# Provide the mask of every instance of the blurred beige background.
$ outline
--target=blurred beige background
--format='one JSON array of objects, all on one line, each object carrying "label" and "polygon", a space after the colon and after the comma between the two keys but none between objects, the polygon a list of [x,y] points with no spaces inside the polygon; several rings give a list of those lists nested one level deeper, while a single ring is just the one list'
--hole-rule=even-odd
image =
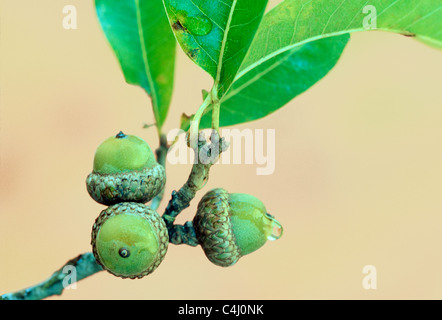
[{"label": "blurred beige background", "polygon": [[[279,241],[267,243],[262,249],[242,259],[233,267],[224,269],[211,265],[200,248],[171,245],[165,260],[153,274],[141,280],[122,280],[104,272],[79,282],[76,289],[66,291],[60,299],[442,299],[442,96],[441,92],[442,56],[440,52],[407,38],[392,34],[373,32],[354,35],[336,68],[314,87],[271,116],[237,128],[276,129],[276,170],[272,176],[256,176],[256,165],[220,165],[213,167],[210,180],[189,209],[178,218],[179,223],[191,219],[199,198],[212,187],[224,187],[233,192],[245,192],[258,196],[284,225],[284,235]],[[102,33],[95,16],[93,1],[0,0],[0,293],[17,290],[42,281],[71,258],[90,249],[90,231],[95,218],[104,207],[94,202],[87,194],[84,181],[91,169],[95,149],[101,141],[120,130],[142,136],[154,147],[157,142],[154,129],[142,129],[143,124],[153,122],[150,101],[141,89],[126,84],[115,58]],[[211,79],[180,53],[177,62],[175,92],[165,130],[177,128],[181,112],[194,113],[201,100],[201,88],[210,89]],[[191,165],[168,165],[167,201],[171,191],[180,187],[187,177]],[[68,4],[74,4],[78,11],[78,30],[65,30],[62,26],[62,7]],[[377,269],[377,290],[365,290],[362,286],[364,265],[374,265]]]}]

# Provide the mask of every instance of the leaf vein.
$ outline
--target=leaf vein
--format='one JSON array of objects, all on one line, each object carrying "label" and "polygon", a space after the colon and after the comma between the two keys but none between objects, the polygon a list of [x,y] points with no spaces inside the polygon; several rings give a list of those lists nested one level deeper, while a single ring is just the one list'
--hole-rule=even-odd
[{"label": "leaf vein", "polygon": [[363,9],[369,2],[371,0],[367,0],[363,6],[357,11],[356,12],[354,16],[345,28],[346,29],[347,29],[351,26],[353,22]]},{"label": "leaf vein", "polygon": [[327,29],[328,25],[330,24],[331,20],[333,17],[335,15],[345,2],[347,0],[343,0],[336,8],[332,13],[329,18],[324,27],[321,33],[322,34],[324,34],[326,29]]},{"label": "leaf vein", "polygon": [[282,59],[277,61],[262,72],[258,73],[253,77],[242,85],[236,89],[231,91],[223,100],[224,101],[228,100],[230,98],[243,90],[251,84],[257,81],[266,75],[280,65],[287,61],[291,56],[291,54],[287,54],[287,56]]},{"label": "leaf vein", "polygon": [[377,18],[378,20],[380,16],[393,6],[397,4],[397,3],[402,0],[396,0],[393,2],[383,10],[379,13],[377,14]]},{"label": "leaf vein", "polygon": [[439,7],[431,12],[422,17],[421,17],[406,27],[406,29],[409,29],[416,24],[421,21],[426,19],[430,16],[437,12],[441,9],[442,9],[442,6]]},{"label": "leaf vein", "polygon": [[[214,24],[224,32],[224,28],[222,27],[207,14],[199,7],[195,4],[193,0],[189,0],[191,3],[192,4],[204,15]],[[226,5],[226,4],[221,1],[219,2],[221,2]]]}]

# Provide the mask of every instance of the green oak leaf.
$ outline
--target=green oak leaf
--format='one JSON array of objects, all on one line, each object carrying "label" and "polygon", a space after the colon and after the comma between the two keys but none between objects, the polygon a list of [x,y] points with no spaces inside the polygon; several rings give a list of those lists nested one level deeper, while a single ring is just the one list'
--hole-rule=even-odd
[{"label": "green oak leaf", "polygon": [[257,30],[267,4],[268,0],[163,0],[173,30],[178,42],[186,54],[199,66],[210,74],[215,81],[214,86],[217,93],[217,98],[222,98],[232,83],[238,71]]},{"label": "green oak leaf", "polygon": [[[378,30],[398,33],[421,41],[438,48],[442,48],[442,0],[351,0],[285,0],[265,15],[232,86],[221,101],[220,126],[232,125],[262,118],[282,107],[289,101],[326,75],[337,61],[345,45],[345,34],[362,31]],[[210,115],[205,115],[201,122],[201,127],[210,127]],[[307,69],[308,64],[313,70]]]},{"label": "green oak leaf", "polygon": [[[337,63],[349,39],[348,34],[337,37],[321,39],[292,49],[273,58],[252,69],[234,82],[231,88],[221,102],[220,126],[227,126],[254,120],[267,116],[286,104],[296,96],[307,90],[325,76]],[[211,125],[211,116],[209,112],[203,116],[199,126],[208,129]]]},{"label": "green oak leaf", "polygon": [[95,5],[98,18],[102,28],[110,44],[118,59],[127,83],[140,86],[149,94],[152,100],[153,111],[157,127],[160,131],[167,116],[173,89],[175,54],[176,42],[170,27],[163,4],[161,0],[95,0]]},{"label": "green oak leaf", "polygon": [[285,0],[267,14],[260,27],[242,66],[240,74],[244,73],[274,56],[291,49],[296,46],[322,38],[335,36],[347,33],[376,30],[392,32],[415,38],[438,47],[442,47],[442,0],[335,0]]}]

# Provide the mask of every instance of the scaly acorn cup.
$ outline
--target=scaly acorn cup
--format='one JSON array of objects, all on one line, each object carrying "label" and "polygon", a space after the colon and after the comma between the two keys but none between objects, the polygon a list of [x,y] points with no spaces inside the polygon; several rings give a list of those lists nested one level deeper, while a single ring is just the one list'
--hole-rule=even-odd
[{"label": "scaly acorn cup", "polygon": [[92,246],[92,250],[96,260],[105,270],[116,276],[123,278],[141,278],[151,273],[157,268],[164,258],[167,251],[169,240],[167,228],[163,220],[157,212],[144,204],[132,202],[124,202],[109,207],[101,212],[93,225],[91,242]]},{"label": "scaly acorn cup", "polygon": [[282,226],[274,217],[268,214],[264,205],[260,200],[253,196],[247,194],[235,193],[230,194],[224,189],[218,188],[210,191],[203,196],[198,205],[197,213],[193,220],[196,235],[200,244],[209,260],[216,265],[224,267],[232,266],[243,256],[253,252],[263,246],[267,240],[274,240],[279,239],[282,235]]},{"label": "scaly acorn cup", "polygon": [[110,205],[121,202],[135,202],[146,203],[159,194],[164,187],[166,181],[165,168],[156,162],[154,154],[148,144],[142,139],[133,135],[126,135],[121,132],[104,141],[97,149],[94,158],[93,172],[88,175],[86,182],[88,192],[93,199],[98,202],[105,205]]}]

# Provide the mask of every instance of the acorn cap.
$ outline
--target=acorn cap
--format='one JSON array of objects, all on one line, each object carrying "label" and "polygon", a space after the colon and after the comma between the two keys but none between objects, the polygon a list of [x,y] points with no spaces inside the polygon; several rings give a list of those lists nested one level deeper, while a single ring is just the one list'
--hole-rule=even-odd
[{"label": "acorn cap", "polygon": [[95,153],[93,169],[92,173],[87,176],[86,183],[88,192],[93,199],[98,202],[105,205],[110,205],[122,202],[138,202],[145,203],[149,201],[159,194],[164,187],[166,182],[166,176],[164,167],[158,164],[152,151],[148,144],[142,139],[133,135],[126,135],[120,131],[117,135],[109,138],[99,145]]},{"label": "acorn cap", "polygon": [[93,199],[99,203],[106,205],[110,205],[122,202],[136,202],[145,203],[149,201],[159,194],[164,187],[166,182],[166,175],[164,167],[156,163],[153,167],[144,169],[139,171],[132,171],[110,174],[102,174],[93,172],[89,174],[86,180],[87,191]]},{"label": "acorn cap", "polygon": [[157,212],[144,204],[132,202],[126,202],[111,206],[100,213],[93,226],[91,237],[92,251],[98,263],[107,271],[116,276],[123,278],[141,278],[151,273],[157,268],[164,258],[167,251],[169,241],[167,228],[163,220]]},{"label": "acorn cap", "polygon": [[241,251],[236,242],[231,223],[229,208],[229,195],[226,190],[219,188],[210,191],[203,196],[198,205],[197,213],[193,220],[195,231],[199,242],[202,247],[204,252],[209,260],[216,265],[224,267],[230,266],[236,263],[241,256]]},{"label": "acorn cap", "polygon": [[[233,193],[229,194],[226,190],[219,188],[210,191],[203,196],[198,205],[197,213],[193,221],[196,235],[206,255],[211,262],[219,266],[226,267],[235,264],[239,258],[252,252],[263,246],[267,240],[277,240],[282,234],[282,227],[280,223],[270,215],[266,211],[264,204],[257,198],[251,195],[239,193]],[[275,228],[277,229],[277,233],[273,234]]]}]

